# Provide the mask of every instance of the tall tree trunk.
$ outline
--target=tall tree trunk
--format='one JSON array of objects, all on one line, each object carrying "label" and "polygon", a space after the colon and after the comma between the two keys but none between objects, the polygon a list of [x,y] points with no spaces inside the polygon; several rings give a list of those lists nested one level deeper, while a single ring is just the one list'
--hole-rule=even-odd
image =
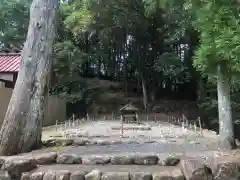
[{"label": "tall tree trunk", "polygon": [[125,58],[124,61],[124,73],[123,71],[124,80],[125,94],[126,98],[128,95],[128,86],[127,82],[128,84],[127,79],[127,63]]},{"label": "tall tree trunk", "polygon": [[[88,41],[89,34],[87,31],[84,35],[85,47],[84,45],[85,49],[84,47],[85,53],[88,53],[89,49],[89,39]],[[89,76],[89,61],[88,58],[84,65],[83,74],[83,76]]]},{"label": "tall tree trunk", "polygon": [[98,59],[97,68],[97,76],[100,77],[101,75],[101,68],[102,62],[101,61],[101,57],[99,55]]},{"label": "tall tree trunk", "polygon": [[137,93],[140,94],[141,84],[141,76],[137,76]]},{"label": "tall tree trunk", "polygon": [[200,76],[199,75],[198,79],[197,94],[196,92],[197,96],[196,100],[197,102],[199,116],[202,122],[203,123],[207,126],[205,127],[209,127],[210,125],[210,124],[207,119],[208,118],[205,118],[204,114],[204,110],[202,106],[203,101],[204,103],[205,91],[205,87],[204,83],[205,83],[203,78]]},{"label": "tall tree trunk", "polygon": [[146,83],[143,74],[141,78],[142,78],[142,84],[143,98],[143,103],[145,110],[147,110],[148,104],[148,95],[146,85]]},{"label": "tall tree trunk", "polygon": [[150,94],[152,94],[150,96],[150,100],[154,102],[156,99],[156,91],[157,90],[153,89]]},{"label": "tall tree trunk", "polygon": [[224,148],[234,148],[235,146],[234,134],[232,118],[231,104],[230,97],[230,91],[229,78],[225,77],[224,74],[225,74],[221,66],[218,66],[217,73],[217,82],[218,98],[218,102],[219,122],[219,130],[220,140]]},{"label": "tall tree trunk", "polygon": [[22,53],[20,71],[3,123],[0,134],[0,155],[11,155],[23,152],[26,152],[41,145],[41,139],[42,121],[44,117],[44,112],[46,96],[48,91],[48,82],[51,66],[51,56],[53,43],[56,33],[56,25],[58,12],[59,2],[58,0],[33,0],[30,11],[30,19],[27,37]]},{"label": "tall tree trunk", "polygon": [[117,74],[116,76],[117,72],[116,74],[117,70],[117,64],[116,60],[117,56],[116,50],[117,50],[116,42],[114,41],[113,40],[112,49],[112,76],[115,81],[117,78]]},{"label": "tall tree trunk", "polygon": [[127,69],[128,71],[127,64],[127,53],[126,55],[127,51],[127,46],[125,42],[123,56],[124,56],[123,61],[123,67],[124,69],[123,73],[124,79],[125,93],[126,98],[128,95],[128,88],[127,79],[128,73]]}]

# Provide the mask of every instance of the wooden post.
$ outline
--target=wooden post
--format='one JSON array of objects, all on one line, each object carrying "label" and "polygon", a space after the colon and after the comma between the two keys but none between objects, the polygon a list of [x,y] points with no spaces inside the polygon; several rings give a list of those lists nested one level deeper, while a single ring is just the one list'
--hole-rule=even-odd
[{"label": "wooden post", "polygon": [[201,136],[203,136],[202,128],[201,123],[200,117],[198,117],[198,119],[200,131]]},{"label": "wooden post", "polygon": [[123,139],[123,118],[121,114],[121,136]]},{"label": "wooden post", "polygon": [[186,122],[186,127],[188,127],[189,123],[187,118],[184,116],[184,118]]},{"label": "wooden post", "polygon": [[138,125],[140,122],[138,116],[138,114],[136,112],[135,114],[137,122]]},{"label": "wooden post", "polygon": [[167,119],[168,122],[169,127],[170,125],[170,116],[168,116],[168,121]]},{"label": "wooden post", "polygon": [[60,132],[63,131],[64,125],[65,124],[61,123],[59,125],[59,130]]},{"label": "wooden post", "polygon": [[67,128],[67,122],[65,120],[64,127],[66,130]]},{"label": "wooden post", "polygon": [[56,131],[57,133],[58,125],[58,120],[56,120]]},{"label": "wooden post", "polygon": [[75,115],[73,113],[72,117],[73,121],[72,119],[72,125],[74,128],[75,124]]},{"label": "wooden post", "polygon": [[196,122],[194,122],[194,131],[197,132],[197,129]]},{"label": "wooden post", "polygon": [[182,121],[182,130],[183,132],[185,128],[184,121]]}]

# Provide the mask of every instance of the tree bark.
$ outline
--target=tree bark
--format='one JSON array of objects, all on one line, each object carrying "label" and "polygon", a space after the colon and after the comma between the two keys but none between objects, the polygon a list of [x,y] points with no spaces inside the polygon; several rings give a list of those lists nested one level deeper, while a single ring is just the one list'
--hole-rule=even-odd
[{"label": "tree bark", "polygon": [[218,103],[219,123],[219,129],[220,141],[224,148],[234,148],[235,146],[234,132],[232,118],[231,102],[230,97],[230,91],[229,78],[228,78],[223,74],[225,74],[221,66],[218,66],[217,71],[217,81],[218,99]]},{"label": "tree bark", "polygon": [[48,94],[48,83],[51,66],[51,57],[53,42],[56,35],[56,25],[58,12],[59,2],[58,0],[33,0],[30,10],[30,18],[27,38],[22,52],[20,69],[18,77],[3,123],[0,134],[0,155],[11,155],[29,151],[41,145],[41,139],[42,121],[44,117],[44,111],[47,92]]},{"label": "tree bark", "polygon": [[154,88],[150,93],[151,95],[150,100],[154,102],[156,99],[156,93]]},{"label": "tree bark", "polygon": [[198,79],[197,94],[196,92],[197,96],[196,101],[197,103],[199,116],[202,121],[204,121],[201,123],[204,123],[208,128],[210,125],[210,124],[207,120],[206,122],[207,118],[205,118],[204,114],[204,110],[202,106],[202,104],[204,101],[205,93],[204,80],[203,78],[199,76]]},{"label": "tree bark", "polygon": [[142,84],[143,98],[143,103],[145,110],[147,110],[148,104],[148,95],[146,85],[146,83],[143,74],[142,77]]}]

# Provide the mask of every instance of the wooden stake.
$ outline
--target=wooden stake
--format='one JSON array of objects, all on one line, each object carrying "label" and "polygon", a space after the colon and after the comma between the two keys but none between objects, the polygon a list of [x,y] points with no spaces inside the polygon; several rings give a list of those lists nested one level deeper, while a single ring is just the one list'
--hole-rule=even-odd
[{"label": "wooden stake", "polygon": [[202,128],[201,123],[200,117],[198,117],[198,119],[200,131],[201,136],[203,136]]},{"label": "wooden stake", "polygon": [[182,128],[183,132],[185,128],[184,126],[184,122],[182,122]]},{"label": "wooden stake", "polygon": [[58,120],[56,120],[56,131],[57,133],[58,124]]},{"label": "wooden stake", "polygon": [[121,136],[123,139],[123,117],[121,115]]},{"label": "wooden stake", "polygon": [[67,128],[67,122],[65,120],[64,127],[66,130]]},{"label": "wooden stake", "polygon": [[196,122],[194,122],[194,130],[196,133],[197,129]]}]

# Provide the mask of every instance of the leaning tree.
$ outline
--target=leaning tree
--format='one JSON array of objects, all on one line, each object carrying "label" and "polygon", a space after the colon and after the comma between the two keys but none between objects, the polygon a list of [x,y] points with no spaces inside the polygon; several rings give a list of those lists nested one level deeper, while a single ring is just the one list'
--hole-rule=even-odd
[{"label": "leaning tree", "polygon": [[41,145],[41,136],[42,122],[44,115],[44,110],[48,88],[49,76],[51,68],[51,57],[53,44],[56,34],[56,30],[59,5],[59,0],[33,0],[30,10],[30,15],[29,26],[26,40],[21,56],[21,62],[20,69],[16,83],[0,133],[0,155],[13,155],[22,152],[26,152]]}]

